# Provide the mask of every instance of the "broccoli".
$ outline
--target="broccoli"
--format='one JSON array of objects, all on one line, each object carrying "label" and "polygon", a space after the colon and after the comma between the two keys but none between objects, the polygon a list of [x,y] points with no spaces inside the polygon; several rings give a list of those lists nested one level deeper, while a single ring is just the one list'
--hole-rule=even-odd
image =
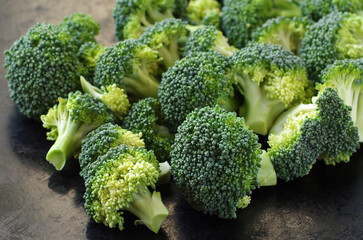
[{"label": "broccoli", "polygon": [[140,98],[149,97],[157,97],[159,81],[156,76],[159,70],[158,66],[160,59],[157,52],[146,45],[137,40],[132,39],[128,39],[109,48],[99,57],[95,71],[94,84],[99,87],[115,84],[119,87],[125,88],[128,94],[130,93]]},{"label": "broccoli", "polygon": [[148,187],[154,188],[160,172],[159,166],[155,156],[152,151],[141,148],[130,147],[125,145],[120,145],[109,150],[103,155],[99,156],[96,161],[88,166],[90,170],[84,175],[86,190],[84,195],[86,212],[91,217],[97,222],[102,222],[107,226],[112,228],[117,227],[121,230],[123,229],[124,218],[122,217],[123,211],[129,211],[140,219],[135,221],[135,224],[144,224],[151,230],[156,233],[160,230],[161,225],[168,215],[168,211],[162,202],[160,193],[155,191],[151,193]]},{"label": "broccoli", "polygon": [[239,115],[246,118],[246,124],[255,132],[262,135],[266,135],[277,117],[285,110],[290,107],[302,103],[309,102],[314,92],[313,84],[309,81],[303,64],[301,60],[291,52],[284,49],[278,45],[272,45],[264,43],[261,44],[253,43],[237,52],[228,58],[231,68],[229,79],[233,80],[236,87],[246,99],[240,109]]},{"label": "broccoli", "polygon": [[183,122],[187,115],[195,109],[207,106],[213,106],[219,104],[232,111],[238,108],[239,105],[233,102],[233,88],[231,82],[227,81],[226,74],[228,64],[226,60],[221,54],[214,52],[202,52],[195,55],[191,55],[184,58],[179,61],[166,72],[162,75],[162,80],[159,87],[159,91],[158,95],[161,107],[161,116],[169,130],[175,134],[178,126]]},{"label": "broccoli", "polygon": [[173,137],[173,135],[169,133],[168,129],[164,127],[162,122],[158,124],[161,120],[160,115],[160,106],[157,100],[153,98],[148,98],[140,100],[138,103],[133,104],[128,114],[123,121],[121,126],[125,129],[129,130],[135,133],[141,132],[143,138],[145,142],[145,145],[148,150],[153,150],[159,162],[164,162],[169,160],[169,155],[171,148],[171,140]]},{"label": "broccoli", "polygon": [[292,52],[296,55],[298,54],[301,44],[302,39],[309,26],[310,22],[305,18],[300,18],[296,17],[290,18],[282,16],[281,17],[273,18],[266,21],[262,26],[255,30],[252,38],[254,42],[260,43],[277,44],[283,46],[283,48]]},{"label": "broccoli", "polygon": [[146,28],[146,29],[140,38],[141,41],[152,49],[157,51],[162,60],[163,65],[165,70],[170,67],[173,66],[176,61],[180,59],[181,53],[180,47],[178,44],[179,39],[186,38],[187,34],[186,22],[179,19],[166,19],[162,21],[155,24],[154,26]]},{"label": "broccoli", "polygon": [[363,142],[363,58],[353,60],[349,59],[337,61],[333,64],[327,67],[322,73],[322,84],[317,85],[318,90],[322,91],[324,88],[329,87],[333,88],[337,91],[339,96],[344,100],[344,103],[352,108],[351,115],[352,119],[359,131],[360,138],[360,142]]},{"label": "broccoli", "polygon": [[189,37],[185,45],[184,52],[184,57],[190,54],[194,54],[200,52],[206,52],[212,50],[220,53],[226,57],[230,56],[238,50],[232,46],[228,45],[228,39],[224,36],[222,32],[218,30],[213,26],[203,26],[205,27],[200,27],[193,31]]},{"label": "broccoli", "polygon": [[147,1],[141,0],[117,0],[115,8],[113,12],[113,16],[115,24],[115,29],[118,40],[122,40],[130,38],[136,39],[140,37],[145,29],[151,26],[157,22],[161,21],[167,18],[174,18],[173,14],[174,2],[173,0],[151,0]]},{"label": "broccoli", "polygon": [[95,98],[99,99],[118,117],[121,121],[123,118],[127,113],[130,107],[130,104],[127,96],[123,89],[117,88],[116,84],[110,85],[106,87],[102,86],[101,89],[98,88],[90,84],[85,78],[81,76],[80,80],[83,91],[91,95]]},{"label": "broccoli", "polygon": [[[262,165],[266,167],[264,174],[258,175],[260,167],[261,157],[260,145],[258,142],[258,137],[246,126],[243,118],[237,117],[235,113],[229,113],[218,106],[197,109],[190,113],[184,122],[179,126],[171,152],[171,170],[173,178],[187,201],[193,208],[206,214],[215,215],[222,218],[236,218],[236,210],[240,207],[246,207],[249,201],[249,197],[246,198],[256,186],[271,185],[276,184],[276,175],[271,163]],[[268,181],[265,176],[270,176]],[[262,176],[263,180],[257,177]],[[265,157],[265,161],[270,159]]]},{"label": "broccoli", "polygon": [[101,44],[99,44],[95,42],[87,42],[81,46],[77,54],[77,56],[83,65],[87,67],[87,75],[85,75],[87,79],[91,80],[91,84],[93,81],[95,69],[97,65],[97,61],[101,54],[103,54],[105,50],[105,46]]},{"label": "broccoli", "polygon": [[50,109],[47,114],[41,116],[41,120],[43,123],[43,127],[50,130],[47,134],[47,139],[55,141],[55,142],[49,150],[46,156],[47,161],[54,165],[57,170],[61,170],[64,166],[67,160],[77,153],[80,149],[82,139],[91,131],[101,125],[108,122],[114,122],[115,118],[113,114],[109,112],[105,104],[88,94],[83,94],[78,91],[69,94],[67,99],[59,98],[59,103]]},{"label": "broccoli", "polygon": [[280,16],[292,17],[301,15],[300,8],[298,2],[294,0],[224,0],[223,3],[221,23],[221,27],[230,44],[238,48],[244,47],[250,40],[254,31],[264,23],[267,19]]},{"label": "broccoli", "polygon": [[347,59],[354,59],[363,57],[363,17],[350,13],[334,12],[320,19],[317,23],[313,24],[306,33],[302,41],[300,52],[299,54],[306,65],[310,79],[319,82],[321,81],[320,76],[321,71],[330,64],[334,63],[335,60]]},{"label": "broccoli", "polygon": [[221,8],[220,3],[216,0],[190,0],[188,4],[188,6],[186,10],[189,22],[192,24],[197,25],[210,25],[215,26],[218,30],[220,25],[221,12]]},{"label": "broccoli", "polygon": [[351,12],[359,14],[362,16],[363,10],[363,2],[359,0],[301,0],[300,4],[301,6],[302,15],[308,17],[313,20],[317,21],[326,15],[330,14],[332,12],[338,12],[336,11],[345,12]]},{"label": "broccoli", "polygon": [[350,107],[345,105],[343,101],[334,89],[327,87],[323,92],[319,92],[319,95],[313,99],[313,104],[308,104],[296,106],[300,111],[293,108],[289,110],[276,121],[276,125],[285,125],[280,133],[277,128],[273,134],[269,135],[269,145],[268,154],[275,168],[278,177],[286,181],[307,175],[315,162],[319,159],[323,159],[326,164],[334,165],[340,162],[349,162],[351,156],[359,147],[359,134],[350,116]]}]

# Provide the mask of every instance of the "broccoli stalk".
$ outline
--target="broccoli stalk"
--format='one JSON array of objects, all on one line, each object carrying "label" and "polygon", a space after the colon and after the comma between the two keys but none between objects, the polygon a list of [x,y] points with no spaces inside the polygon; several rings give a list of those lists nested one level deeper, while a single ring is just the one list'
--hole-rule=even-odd
[{"label": "broccoli stalk", "polygon": [[274,167],[267,152],[263,150],[261,156],[260,154],[261,160],[260,164],[261,166],[258,171],[257,176],[257,185],[258,187],[265,186],[273,186],[277,184],[277,178],[276,173],[274,169]]}]

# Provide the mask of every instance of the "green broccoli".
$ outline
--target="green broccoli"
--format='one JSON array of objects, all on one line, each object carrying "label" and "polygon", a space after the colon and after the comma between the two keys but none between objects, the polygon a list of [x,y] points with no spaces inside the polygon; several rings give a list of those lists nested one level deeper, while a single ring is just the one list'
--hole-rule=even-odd
[{"label": "green broccoli", "polygon": [[145,142],[145,145],[148,150],[153,150],[159,162],[163,162],[167,161],[171,158],[169,156],[171,148],[171,139],[174,137],[169,132],[167,128],[163,126],[163,123],[159,124],[160,120],[160,106],[157,100],[153,98],[147,98],[141,100],[137,103],[133,104],[128,114],[123,121],[121,126],[125,129],[129,130],[135,133],[142,133],[142,136]]},{"label": "green broccoli", "polygon": [[253,43],[237,52],[228,59],[231,67],[230,76],[229,78],[233,80],[236,87],[244,97],[245,101],[240,109],[239,115],[245,117],[247,125],[255,132],[262,135],[266,135],[276,119],[280,114],[288,108],[297,104],[309,102],[314,92],[313,84],[309,81],[303,64],[301,60],[291,52],[284,49],[278,45],[272,45],[264,43],[261,44]]},{"label": "green broccoli", "polygon": [[335,60],[348,59],[354,59],[363,57],[363,17],[350,13],[334,12],[320,19],[317,23],[313,24],[306,33],[302,41],[301,49],[299,54],[306,65],[310,79],[319,82],[321,81],[320,76],[321,71],[330,64],[334,63]]},{"label": "green broccoli", "polygon": [[319,93],[318,97],[314,98],[313,103],[296,106],[299,110],[292,108],[282,115],[276,122],[279,126],[284,125],[283,129],[279,132],[279,128],[275,129],[273,134],[269,135],[269,145],[268,154],[275,168],[278,177],[286,181],[307,175],[315,162],[319,159],[323,159],[326,164],[333,165],[340,162],[349,162],[351,156],[359,147],[359,134],[350,116],[350,107],[345,105],[343,101],[338,95],[336,91],[331,88],[327,87],[324,91]]},{"label": "green broccoli", "polygon": [[215,26],[218,30],[220,25],[221,11],[221,7],[220,3],[216,0],[190,0],[186,9],[187,14],[189,22],[194,25],[210,25]]},{"label": "green broccoli", "polygon": [[233,88],[231,83],[227,81],[226,74],[228,63],[224,57],[220,54],[215,52],[202,52],[197,54],[188,56],[182,59],[162,75],[162,80],[159,87],[159,91],[158,95],[161,107],[161,112],[162,118],[171,132],[175,133],[179,125],[183,122],[187,115],[195,109],[207,106],[213,106],[219,104],[232,111],[238,108],[239,105],[233,101]]},{"label": "green broccoli", "polygon": [[[187,202],[196,210],[201,211],[205,214],[216,215],[222,218],[236,218],[236,212],[237,208],[244,207],[249,204],[249,197],[247,197],[256,186],[271,185],[276,185],[276,176],[272,164],[264,163],[262,166],[267,168],[262,174],[258,174],[261,166],[261,151],[257,136],[246,126],[243,118],[236,117],[236,113],[229,113],[218,106],[213,107],[206,107],[195,110],[189,114],[184,122],[179,126],[171,152],[171,168],[172,176]],[[268,158],[264,157],[264,160],[268,162]]]},{"label": "green broccoli", "polygon": [[332,12],[351,12],[356,13],[363,16],[363,2],[360,0],[301,0],[300,4],[301,6],[302,15],[308,17],[313,20],[317,21],[326,15],[330,14]]},{"label": "green broccoli", "polygon": [[140,98],[149,97],[157,97],[159,81],[156,77],[160,70],[158,66],[160,59],[157,52],[146,45],[137,40],[132,39],[128,39],[109,48],[99,57],[95,71],[94,84],[99,87],[115,84],[119,87],[125,88],[128,95],[130,93]]},{"label": "green broccoli", "polygon": [[156,50],[161,58],[165,70],[170,67],[173,66],[176,61],[180,59],[181,54],[181,50],[178,41],[183,38],[186,38],[188,32],[186,26],[186,22],[179,19],[166,19],[162,21],[157,23],[153,26],[146,28],[140,39],[143,43],[147,45],[154,50]]},{"label": "green broccoli", "polygon": [[92,85],[88,82],[86,81],[84,77],[81,76],[80,80],[83,91],[91,95],[95,98],[99,99],[118,117],[121,121],[125,115],[126,115],[130,107],[130,105],[127,94],[124,91],[124,89],[121,89],[116,86],[116,84],[110,85],[106,87],[102,86],[101,89],[98,88]]},{"label": "green broccoli", "polygon": [[168,211],[162,202],[160,193],[155,191],[151,193],[148,187],[154,188],[160,172],[159,165],[153,152],[142,148],[129,147],[123,144],[109,150],[103,155],[99,156],[96,161],[89,166],[89,172],[84,175],[86,190],[84,197],[87,214],[97,222],[102,222],[107,226],[112,228],[117,227],[121,230],[123,229],[124,218],[122,217],[123,211],[129,211],[140,219],[135,221],[135,224],[144,224],[151,230],[156,233],[160,230],[161,225],[168,215]]},{"label": "green broccoli", "polygon": [[57,170],[61,170],[64,166],[67,160],[77,153],[80,149],[82,139],[92,130],[105,123],[115,121],[115,117],[100,100],[94,98],[88,94],[83,94],[78,91],[69,94],[67,99],[59,98],[59,103],[50,109],[47,114],[41,116],[41,120],[43,123],[43,127],[50,130],[47,134],[47,139],[55,141],[55,142],[49,150],[46,156],[47,161],[54,165]]},{"label": "green broccoli", "polygon": [[266,21],[262,26],[255,30],[252,38],[254,42],[260,43],[277,44],[283,46],[283,48],[292,52],[297,55],[301,46],[301,42],[305,33],[309,27],[310,23],[306,18],[298,18],[296,17],[290,18],[282,16],[281,17],[273,18]]},{"label": "green broccoli", "polygon": [[337,91],[339,96],[344,100],[344,103],[352,108],[351,115],[352,119],[359,131],[360,138],[360,142],[363,142],[363,58],[351,60],[351,59],[337,61],[333,64],[327,67],[322,73],[322,84],[317,85],[318,90],[322,91],[324,88],[329,87],[333,88]]},{"label": "green broccoli", "polygon": [[85,75],[87,79],[91,80],[92,84],[93,82],[94,74],[97,63],[98,58],[103,54],[105,50],[105,46],[101,44],[99,44],[95,42],[87,42],[81,46],[77,54],[77,56],[83,65],[87,67],[87,75]]},{"label": "green broccoli", "polygon": [[222,32],[218,30],[213,26],[204,26],[200,27],[193,31],[186,42],[184,49],[184,57],[190,54],[194,54],[200,52],[206,52],[212,50],[220,53],[226,57],[230,56],[239,49],[237,49],[232,46],[228,45],[228,39],[224,36]]}]

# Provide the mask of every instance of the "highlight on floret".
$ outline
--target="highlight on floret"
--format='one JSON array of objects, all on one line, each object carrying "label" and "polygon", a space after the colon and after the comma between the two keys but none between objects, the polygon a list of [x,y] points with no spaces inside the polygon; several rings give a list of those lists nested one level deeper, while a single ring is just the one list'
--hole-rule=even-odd
[{"label": "highlight on floret", "polygon": [[278,127],[269,136],[269,145],[268,154],[275,168],[278,177],[286,181],[307,175],[315,162],[319,159],[324,160],[325,164],[332,165],[342,162],[350,162],[350,157],[359,147],[359,137],[358,130],[355,126],[350,116],[350,112],[351,108],[345,104],[334,89],[326,87],[314,100],[312,104],[302,104],[290,109],[277,119],[276,124],[284,128]]},{"label": "highlight on floret", "polygon": [[133,104],[129,112],[123,121],[121,126],[126,129],[135,133],[142,133],[142,136],[145,142],[145,147],[149,150],[153,150],[159,162],[164,162],[169,160],[170,158],[171,143],[173,138],[173,135],[169,133],[168,129],[164,125],[161,118],[160,105],[157,99],[151,98],[145,98]]},{"label": "highlight on floret", "polygon": [[309,102],[313,94],[314,90],[313,84],[309,81],[303,64],[301,60],[291,52],[284,49],[280,45],[259,44],[253,43],[237,52],[228,59],[231,69],[229,78],[234,81],[234,85],[244,97],[244,102],[239,112],[239,116],[245,117],[247,125],[255,132],[262,135],[266,135],[276,119],[283,111],[297,104]]},{"label": "highlight on floret", "polygon": [[344,103],[352,108],[351,112],[351,116],[353,121],[355,125],[359,130],[360,142],[363,142],[363,58],[351,60],[351,59],[337,61],[333,64],[327,67],[322,73],[322,84],[317,85],[318,90],[322,91],[324,89],[328,87],[334,88],[337,92],[339,96],[343,99]]},{"label": "highlight on floret", "polygon": [[310,23],[306,18],[301,18],[295,17],[291,18],[280,16],[282,17],[273,18],[268,20],[260,27],[253,33],[252,41],[259,43],[277,44],[282,46],[283,48],[292,52],[297,56],[301,46],[301,42],[305,33],[309,27]]},{"label": "highlight on floret", "polygon": [[355,59],[363,57],[363,16],[349,13],[334,12],[320,19],[317,23],[313,24],[306,33],[302,41],[302,45],[299,53],[307,68],[310,79],[320,83],[321,80],[320,75],[322,70],[337,60],[346,59]]},{"label": "highlight on floret", "polygon": [[81,75],[80,80],[83,92],[87,93],[91,95],[95,98],[99,99],[118,117],[121,121],[127,113],[131,105],[130,105],[127,94],[125,93],[124,89],[118,88],[116,84],[113,84],[105,87],[103,86],[99,89],[91,84]]},{"label": "highlight on floret", "polygon": [[94,74],[97,63],[98,58],[103,54],[105,50],[105,46],[101,44],[94,42],[87,42],[82,45],[79,50],[77,54],[78,59],[80,60],[83,65],[87,68],[87,73],[88,74],[84,75],[88,79],[93,83]]},{"label": "highlight on floret", "polygon": [[188,38],[185,45],[184,50],[184,56],[187,56],[191,54],[198,54],[198,52],[205,52],[213,50],[220,53],[226,57],[230,56],[239,49],[237,49],[235,47],[228,45],[228,39],[224,36],[222,32],[218,30],[213,26],[202,26],[193,31]]},{"label": "highlight on floret", "polygon": [[162,76],[162,80],[159,87],[158,95],[161,107],[162,118],[171,132],[175,133],[178,127],[185,119],[187,115],[195,109],[218,104],[222,105],[223,107],[232,111],[238,108],[239,105],[233,101],[233,88],[231,82],[227,81],[226,74],[228,64],[226,60],[221,54],[214,52],[202,52],[197,54],[185,57],[178,62],[166,72]]},{"label": "highlight on floret", "polygon": [[190,0],[186,9],[188,20],[191,24],[196,25],[211,25],[219,29],[220,24],[221,12],[221,4],[216,0]]},{"label": "highlight on floret", "polygon": [[126,89],[127,94],[132,94],[136,97],[140,98],[149,97],[157,97],[159,81],[155,76],[159,73],[159,69],[158,65],[161,60],[158,55],[158,52],[137,40],[132,39],[128,39],[109,48],[99,57],[95,71],[94,84],[98,87],[115,84],[119,87]]},{"label": "highlight on floret", "polygon": [[50,109],[47,114],[40,117],[44,127],[50,130],[47,134],[47,139],[55,141],[55,142],[49,150],[46,156],[46,160],[52,164],[53,164],[56,170],[61,170],[64,166],[66,162],[80,150],[82,140],[88,133],[104,123],[115,121],[115,117],[101,101],[88,94],[83,94],[78,91],[73,93],[69,93],[68,98],[58,98],[59,103]]},{"label": "highlight on floret", "polygon": [[186,38],[188,32],[186,26],[186,22],[179,19],[166,19],[162,21],[155,24],[154,26],[146,28],[140,39],[144,44],[157,51],[162,60],[164,70],[168,69],[169,67],[173,66],[176,61],[179,60],[182,55],[182,48],[179,43],[179,40]]},{"label": "highlight on floret", "polygon": [[[257,186],[267,186],[276,184],[276,175],[272,165],[268,158],[264,157],[267,162],[261,165],[261,154],[260,145],[258,142],[258,138],[246,125],[243,118],[237,117],[235,113],[229,113],[218,106],[197,109],[190,113],[184,122],[179,126],[171,152],[171,169],[173,178],[181,192],[186,200],[193,208],[206,214],[215,215],[222,218],[236,218],[236,212],[238,208],[246,207],[249,203],[251,191]],[[261,167],[265,168],[264,171],[259,171]]]},{"label": "highlight on floret", "polygon": [[139,219],[135,221],[135,225],[143,224],[157,234],[162,224],[168,215],[168,211],[162,201],[160,193],[149,189],[155,189],[155,184],[158,179],[160,171],[158,162],[152,151],[148,151],[143,148],[130,147],[125,145],[120,145],[109,150],[104,154],[98,157],[97,160],[88,166],[89,172],[83,176],[85,181],[86,191],[84,195],[86,212],[91,217],[98,223],[102,222],[111,228],[117,227],[122,231],[124,221],[123,212],[127,211],[133,214]]}]

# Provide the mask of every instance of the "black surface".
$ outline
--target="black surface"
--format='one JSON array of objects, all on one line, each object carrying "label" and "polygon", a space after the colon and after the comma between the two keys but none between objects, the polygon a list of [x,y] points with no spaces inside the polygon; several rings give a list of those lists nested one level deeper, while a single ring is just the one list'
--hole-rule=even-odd
[{"label": "black surface", "polygon": [[[84,184],[78,174],[80,168],[76,162],[70,162],[63,171],[58,172],[43,159],[51,143],[45,139],[45,131],[39,122],[27,119],[20,114],[9,98],[5,77],[5,70],[1,68],[0,98],[0,239],[187,239],[359,239],[363,239],[363,151],[356,153],[349,164],[341,164],[335,167],[316,164],[309,176],[287,183],[279,181],[278,186],[258,189],[253,192],[251,205],[244,210],[238,212],[238,219],[226,220],[211,216],[206,216],[191,209],[183,199],[173,183],[159,188],[170,215],[164,223],[160,232],[156,235],[143,226],[135,227],[133,223],[134,218],[131,214],[126,216],[125,230],[110,229],[89,219],[84,211],[83,202]],[[65,16],[77,10],[92,15],[102,24],[100,41],[108,45],[114,42],[112,19],[111,15],[114,2],[105,0],[59,1],[35,1],[7,0],[0,3],[0,51],[9,48],[13,42],[38,20],[57,23]],[[3,65],[4,58],[1,54],[0,64]]]}]

